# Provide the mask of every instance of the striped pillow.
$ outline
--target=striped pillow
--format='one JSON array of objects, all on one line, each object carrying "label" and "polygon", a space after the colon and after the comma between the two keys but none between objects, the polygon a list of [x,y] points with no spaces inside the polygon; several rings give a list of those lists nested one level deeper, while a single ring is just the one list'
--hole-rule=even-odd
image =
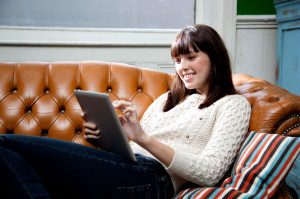
[{"label": "striped pillow", "polygon": [[290,171],[285,179],[285,182],[287,186],[291,189],[290,191],[294,199],[295,198],[300,198],[300,164],[300,156],[299,154],[293,165]]},{"label": "striped pillow", "polygon": [[300,151],[300,138],[291,137],[287,137],[275,134],[270,134],[251,132],[243,144],[240,150],[232,171],[232,176],[223,181],[222,187],[200,188],[187,189],[180,192],[174,199],[201,198],[268,198],[274,195],[280,184],[287,174],[292,166]]}]

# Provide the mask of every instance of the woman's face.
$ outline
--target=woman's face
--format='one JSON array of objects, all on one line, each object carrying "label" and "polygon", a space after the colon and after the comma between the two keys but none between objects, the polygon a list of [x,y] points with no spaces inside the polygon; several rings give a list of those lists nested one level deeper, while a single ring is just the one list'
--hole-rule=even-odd
[{"label": "woman's face", "polygon": [[186,88],[189,89],[196,89],[198,93],[205,95],[207,95],[209,85],[208,80],[211,65],[210,60],[208,56],[205,52],[200,51],[198,52],[193,52],[193,51],[188,54],[181,55],[177,57],[174,58],[174,59],[176,70],[181,79],[184,83]]}]

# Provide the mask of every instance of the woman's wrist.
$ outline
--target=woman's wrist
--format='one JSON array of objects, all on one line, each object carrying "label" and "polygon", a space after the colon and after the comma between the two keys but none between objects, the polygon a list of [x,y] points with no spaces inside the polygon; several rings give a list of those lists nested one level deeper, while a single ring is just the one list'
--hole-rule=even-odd
[{"label": "woman's wrist", "polygon": [[151,136],[150,136],[143,132],[136,141],[137,144],[146,149],[148,145],[149,146],[150,144],[152,139]]}]

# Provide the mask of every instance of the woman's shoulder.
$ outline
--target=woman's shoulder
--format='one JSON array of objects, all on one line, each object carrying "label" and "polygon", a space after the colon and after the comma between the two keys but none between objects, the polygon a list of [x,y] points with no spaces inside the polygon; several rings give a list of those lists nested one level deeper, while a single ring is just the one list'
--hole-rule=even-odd
[{"label": "woman's shoulder", "polygon": [[158,108],[159,110],[166,102],[168,97],[168,93],[170,92],[165,92],[167,93],[164,93],[157,98],[155,99],[154,100],[151,105],[150,105],[148,109],[154,109],[154,107]]},{"label": "woman's shoulder", "polygon": [[167,93],[164,93],[157,98],[155,99],[153,103],[165,102],[167,100],[169,93],[170,92],[165,92]]},{"label": "woman's shoulder", "polygon": [[221,97],[221,101],[223,99],[231,99],[244,101],[247,100],[243,95],[239,94],[233,94],[231,95],[227,95],[222,98]]},{"label": "woman's shoulder", "polygon": [[250,106],[250,105],[247,99],[243,96],[239,94],[234,94],[232,95],[227,95],[215,102],[217,104],[224,106],[224,105],[233,104],[237,105]]},{"label": "woman's shoulder", "polygon": [[244,118],[246,119],[250,117],[251,113],[251,106],[247,99],[243,96],[238,94],[233,94],[235,95],[229,95],[225,96],[217,101],[215,104],[215,107],[218,113],[219,114],[224,116],[224,114],[228,116],[225,117],[230,118],[229,115],[231,116]]}]

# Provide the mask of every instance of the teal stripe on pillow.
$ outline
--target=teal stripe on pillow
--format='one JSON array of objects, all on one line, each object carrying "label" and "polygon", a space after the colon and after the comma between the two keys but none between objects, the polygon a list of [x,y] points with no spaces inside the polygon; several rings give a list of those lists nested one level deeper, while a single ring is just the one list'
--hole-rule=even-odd
[{"label": "teal stripe on pillow", "polygon": [[[290,150],[295,140],[289,141],[283,137],[278,136],[274,137],[264,135],[261,137],[266,137],[270,138],[266,143],[262,148],[261,146],[261,152],[257,153],[255,158],[256,160],[256,164],[249,165],[249,166],[242,174],[246,173],[243,178],[239,179],[240,186],[236,188],[242,192],[250,193],[249,192],[256,194],[251,194],[259,198],[266,194],[266,189],[271,193],[274,189],[274,185],[278,186],[282,179],[287,173],[286,168],[283,166],[288,163],[287,159],[290,158],[292,150]],[[257,150],[253,148],[252,150]],[[260,155],[259,157],[256,156]]]},{"label": "teal stripe on pillow", "polygon": [[[260,184],[256,184],[260,182],[255,182],[255,185],[253,180],[257,180],[257,178],[253,178],[251,177],[255,174],[259,174],[266,167],[267,167],[272,156],[268,155],[275,150],[271,150],[271,146],[270,146],[275,140],[270,139],[266,139],[265,140],[266,136],[261,136],[254,140],[254,142],[247,149],[247,153],[251,153],[252,157],[244,164],[246,165],[239,165],[239,162],[238,165],[244,169],[239,170],[235,169],[238,171],[234,174],[238,179],[235,181],[237,187],[238,185],[238,190],[241,190],[247,192],[247,191],[243,183],[246,181],[248,182],[247,185],[254,186],[255,186],[257,189]],[[259,144],[257,148],[255,142],[258,143],[264,143],[263,145]],[[244,157],[248,156],[248,154],[241,156]],[[275,145],[274,147],[278,146],[279,145]],[[270,137],[268,136],[268,138],[272,138]],[[242,175],[237,175],[240,174]]]},{"label": "teal stripe on pillow", "polygon": [[291,194],[292,192],[293,198],[300,198],[300,164],[300,154],[299,154],[292,167],[289,173],[285,179],[286,184],[292,189]]},{"label": "teal stripe on pillow", "polygon": [[[241,172],[248,167],[248,165],[252,163],[254,158],[256,157],[260,149],[260,153],[264,152],[262,150],[263,149],[267,150],[267,148],[262,148],[262,145],[265,144],[266,138],[267,137],[260,137],[256,136],[251,139],[250,140],[249,144],[245,147],[244,151],[240,152],[243,154],[247,153],[247,155],[239,156],[240,157],[238,161],[237,162],[236,168],[235,170],[239,169],[240,170],[235,172],[238,173],[240,173]],[[251,146],[257,146],[252,148]],[[249,149],[254,149],[252,150]],[[243,165],[240,165],[241,164]]]},{"label": "teal stripe on pillow", "polygon": [[232,171],[232,176],[225,180],[220,188],[212,187],[207,187],[188,189],[182,191],[175,197],[176,199],[199,198],[269,198],[273,196],[281,183],[287,175],[300,151],[300,138],[282,136],[275,134],[270,134],[251,132],[242,145]]}]

